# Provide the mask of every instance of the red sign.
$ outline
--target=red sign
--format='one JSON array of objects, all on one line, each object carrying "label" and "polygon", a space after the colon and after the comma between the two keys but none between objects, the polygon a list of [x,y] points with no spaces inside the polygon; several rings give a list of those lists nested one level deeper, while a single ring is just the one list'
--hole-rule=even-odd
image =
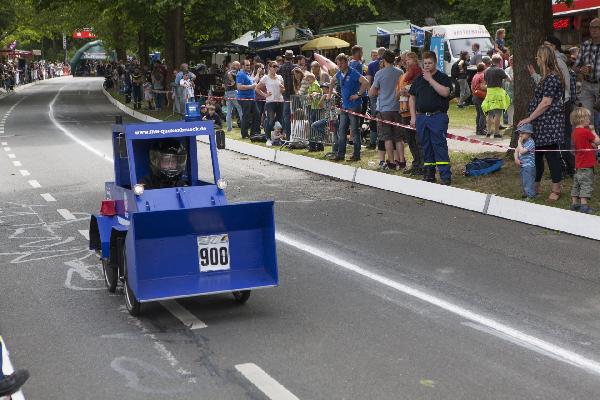
[{"label": "red sign", "polygon": [[595,8],[600,7],[600,0],[574,0],[570,6],[564,2],[556,4],[556,0],[553,0],[552,11],[555,15],[555,13],[578,10],[594,9]]},{"label": "red sign", "polygon": [[560,18],[554,20],[553,23],[554,30],[561,30],[568,29],[569,27],[569,18]]},{"label": "red sign", "polygon": [[90,31],[85,30],[83,31],[76,31],[74,32],[72,37],[75,39],[95,39],[96,37],[96,35]]}]

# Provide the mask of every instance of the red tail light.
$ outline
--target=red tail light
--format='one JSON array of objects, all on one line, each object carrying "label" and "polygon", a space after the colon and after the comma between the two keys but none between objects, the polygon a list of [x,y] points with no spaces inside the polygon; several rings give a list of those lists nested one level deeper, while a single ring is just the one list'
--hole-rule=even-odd
[{"label": "red tail light", "polygon": [[106,200],[102,200],[100,212],[101,215],[106,216],[112,216],[116,215],[116,209],[115,200],[105,199]]}]

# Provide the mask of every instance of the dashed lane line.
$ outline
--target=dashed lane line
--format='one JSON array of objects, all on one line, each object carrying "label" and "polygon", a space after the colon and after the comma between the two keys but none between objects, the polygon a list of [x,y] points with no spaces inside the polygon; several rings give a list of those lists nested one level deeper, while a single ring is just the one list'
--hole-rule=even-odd
[{"label": "dashed lane line", "polygon": [[87,230],[78,230],[79,233],[87,240],[89,240],[89,231]]},{"label": "dashed lane line", "polygon": [[194,315],[175,300],[171,300],[167,301],[161,301],[160,304],[178,319],[187,327],[192,330],[206,328],[207,326],[204,322],[200,320]]},{"label": "dashed lane line", "polygon": [[9,145],[8,144],[7,142],[1,142],[0,145],[5,146]]},{"label": "dashed lane line", "polygon": [[235,368],[249,381],[265,394],[270,400],[300,400],[298,398],[258,366],[253,363],[237,364]]},{"label": "dashed lane line", "polygon": [[43,199],[48,202],[56,202],[56,199],[49,193],[43,193],[41,194],[40,194]]},{"label": "dashed lane line", "polygon": [[11,151],[11,148],[9,147],[4,147],[4,149],[3,147],[4,151],[9,152]]},{"label": "dashed lane line", "polygon": [[36,180],[29,180],[28,183],[34,188],[38,188],[42,187],[40,183]]},{"label": "dashed lane line", "polygon": [[19,161],[14,161],[12,162],[15,167],[21,167],[22,165],[23,164]]},{"label": "dashed lane line", "polygon": [[16,155],[11,153],[12,154],[8,154],[8,157],[12,159],[16,158]]},{"label": "dashed lane line", "polygon": [[57,209],[57,212],[66,220],[75,220],[76,218],[69,210],[65,209]]},{"label": "dashed lane line", "polygon": [[30,172],[27,170],[19,170],[20,174],[23,176],[30,176]]}]

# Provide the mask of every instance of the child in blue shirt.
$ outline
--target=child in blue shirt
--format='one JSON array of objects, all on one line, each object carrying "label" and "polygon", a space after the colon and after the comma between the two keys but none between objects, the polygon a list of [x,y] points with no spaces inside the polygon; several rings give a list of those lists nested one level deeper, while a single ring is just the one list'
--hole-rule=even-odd
[{"label": "child in blue shirt", "polygon": [[535,145],[534,140],[530,137],[533,133],[533,128],[532,124],[523,124],[516,129],[519,134],[518,145],[514,153],[515,164],[519,165],[523,191],[523,198],[532,199],[537,195],[535,185],[535,177],[536,173],[535,162]]}]

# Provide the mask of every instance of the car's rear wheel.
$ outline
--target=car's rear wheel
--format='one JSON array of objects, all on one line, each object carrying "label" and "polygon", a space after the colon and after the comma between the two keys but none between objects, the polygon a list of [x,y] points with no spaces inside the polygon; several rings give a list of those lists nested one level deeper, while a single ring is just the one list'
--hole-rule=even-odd
[{"label": "car's rear wheel", "polygon": [[124,274],[124,286],[125,304],[128,311],[132,316],[139,316],[141,311],[141,303],[136,299],[135,295],[131,289],[129,282],[128,275],[127,261],[126,252],[126,247],[123,242],[122,249],[122,262]]}]

